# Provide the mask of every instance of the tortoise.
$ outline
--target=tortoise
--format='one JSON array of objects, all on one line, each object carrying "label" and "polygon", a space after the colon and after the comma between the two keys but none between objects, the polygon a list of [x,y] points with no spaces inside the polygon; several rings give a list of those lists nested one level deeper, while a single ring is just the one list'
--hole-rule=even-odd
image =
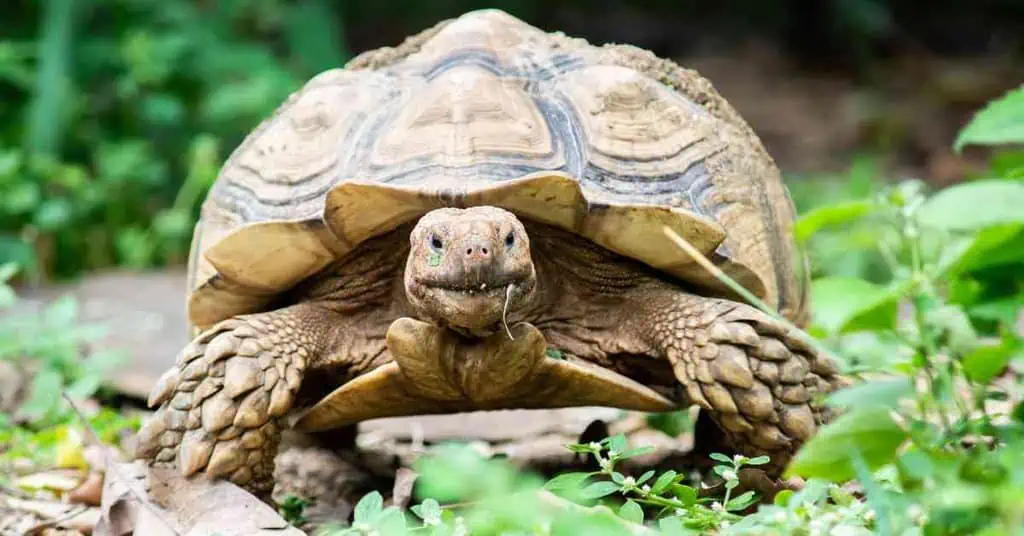
[{"label": "tortoise", "polygon": [[284,428],[321,432],[380,417],[518,408],[601,406],[653,412],[698,405],[715,426],[700,443],[718,442],[738,453],[771,456],[770,472],[777,475],[802,443],[830,416],[815,397],[844,383],[836,365],[778,318],[752,306],[673,241],[672,233],[794,324],[805,325],[809,314],[807,269],[792,237],[794,208],[777,166],[741,116],[700,75],[631,45],[592,45],[584,40],[539,30],[499,10],[480,10],[438,24],[396,46],[370,51],[311,79],[250,134],[228,158],[203,204],[189,256],[187,313],[194,338],[155,384],[148,403],[159,408],[138,435],[136,457],[193,475],[227,479],[263,497],[273,488],[273,462]]}]

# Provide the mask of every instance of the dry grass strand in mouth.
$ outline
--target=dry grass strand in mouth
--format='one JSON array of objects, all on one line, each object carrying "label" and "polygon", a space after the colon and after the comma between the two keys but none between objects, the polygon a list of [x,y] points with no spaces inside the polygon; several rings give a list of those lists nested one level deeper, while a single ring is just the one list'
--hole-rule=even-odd
[{"label": "dry grass strand in mouth", "polygon": [[507,322],[507,313],[508,307],[511,297],[513,291],[515,286],[514,284],[510,284],[506,287],[505,298],[502,316],[502,323],[504,328],[510,339],[510,340],[514,340],[513,336]]}]

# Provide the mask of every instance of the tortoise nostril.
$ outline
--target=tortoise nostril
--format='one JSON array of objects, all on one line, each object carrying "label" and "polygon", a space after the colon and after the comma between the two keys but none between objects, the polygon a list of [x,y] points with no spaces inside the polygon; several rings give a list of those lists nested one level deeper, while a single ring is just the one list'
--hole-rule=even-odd
[{"label": "tortoise nostril", "polygon": [[487,248],[482,248],[481,250],[483,255],[485,256],[489,253],[488,252]]},{"label": "tortoise nostril", "polygon": [[466,255],[468,256],[472,254],[472,248],[466,250]]}]

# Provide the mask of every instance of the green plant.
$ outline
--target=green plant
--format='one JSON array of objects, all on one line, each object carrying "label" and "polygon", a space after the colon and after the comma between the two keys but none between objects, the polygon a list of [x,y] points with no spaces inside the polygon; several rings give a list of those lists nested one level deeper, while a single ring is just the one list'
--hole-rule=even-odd
[{"label": "green plant", "polygon": [[325,1],[286,2],[279,0],[204,3],[154,0],[106,0],[99,2],[55,0],[6,6],[4,27],[13,30],[0,41],[0,91],[5,105],[0,111],[0,260],[16,260],[26,267],[26,277],[68,276],[116,264],[138,267],[184,262],[200,200],[214,179],[226,150],[235,147],[245,134],[314,73],[343,64],[347,57],[337,8]]}]

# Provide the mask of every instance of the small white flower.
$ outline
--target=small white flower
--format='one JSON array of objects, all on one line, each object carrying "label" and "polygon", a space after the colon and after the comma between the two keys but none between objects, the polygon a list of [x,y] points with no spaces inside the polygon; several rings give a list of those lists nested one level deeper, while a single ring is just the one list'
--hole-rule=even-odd
[{"label": "small white flower", "polygon": [[601,444],[597,442],[591,442],[587,445],[592,449],[597,450],[601,450]]},{"label": "small white flower", "polygon": [[641,487],[641,489],[644,493],[648,493],[651,491],[651,487],[649,485],[645,484]]},{"label": "small white flower", "polygon": [[631,489],[636,487],[636,482],[634,478],[630,476],[626,476],[628,477],[625,477],[622,484],[623,488]]},{"label": "small white flower", "polygon": [[787,517],[785,513],[786,512],[778,511],[774,516],[774,520],[775,522],[780,524],[785,522]]},{"label": "small white flower", "polygon": [[746,462],[747,458],[742,455],[738,454],[733,457],[734,464],[739,465]]},{"label": "small white flower", "polygon": [[618,455],[619,454],[617,451],[613,450],[609,450],[608,453],[608,457],[611,458],[612,458]]},{"label": "small white flower", "polygon": [[711,508],[714,511],[720,512],[724,512],[724,508],[722,504],[720,502],[716,501],[712,503]]}]

